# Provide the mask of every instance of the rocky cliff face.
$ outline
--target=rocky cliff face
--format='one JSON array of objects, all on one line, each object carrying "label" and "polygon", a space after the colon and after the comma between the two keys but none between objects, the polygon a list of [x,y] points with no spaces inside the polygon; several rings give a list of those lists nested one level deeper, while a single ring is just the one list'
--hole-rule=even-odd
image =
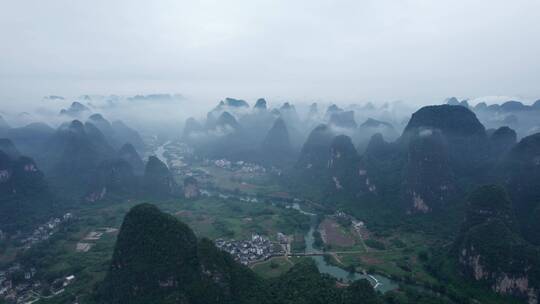
[{"label": "rocky cliff face", "polygon": [[351,138],[345,135],[341,135],[335,136],[333,132],[325,125],[321,125],[312,131],[302,150],[300,157],[296,165],[296,169],[301,175],[296,179],[326,196],[354,197],[363,190],[364,177],[360,167],[360,158],[352,142]]},{"label": "rocky cliff face", "polygon": [[361,157],[359,163],[358,175],[360,179],[360,189],[365,194],[377,194],[377,187],[376,178],[374,178],[372,173],[382,172],[381,167],[377,165],[378,161],[383,161],[389,158],[388,155],[393,150],[390,144],[386,142],[381,134],[379,133],[373,135],[370,140],[365,151]]},{"label": "rocky cliff face", "polygon": [[46,186],[43,174],[32,159],[22,156],[16,158],[12,158],[0,150],[0,190],[3,194],[7,195],[11,194],[20,195],[30,194],[34,191],[42,191],[46,190]]},{"label": "rocky cliff face", "polygon": [[90,189],[85,198],[87,201],[92,202],[98,201],[104,199],[106,195],[112,194],[121,195],[134,195],[136,191],[137,180],[133,172],[131,165],[126,161],[122,159],[115,159],[111,160],[102,161],[97,168],[96,172],[90,185]]},{"label": "rocky cliff face", "polygon": [[30,228],[34,228],[35,223],[46,220],[54,211],[55,203],[42,173],[33,160],[27,157],[23,156],[16,158],[11,158],[0,150],[0,214],[2,214],[2,219],[0,222],[0,230],[11,232],[18,230],[25,230]]},{"label": "rocky cliff face", "polygon": [[343,135],[337,135],[332,141],[330,148],[329,158],[327,163],[328,173],[334,183],[333,191],[342,191],[352,193],[358,191],[358,186],[360,182],[358,171],[359,165],[359,158],[356,150],[353,145],[350,137]]},{"label": "rocky cliff face", "polygon": [[460,106],[441,105],[439,106],[428,106],[422,108],[413,114],[399,141],[406,148],[411,140],[424,133],[429,132],[438,131],[447,143],[449,161],[452,168],[456,174],[461,177],[480,178],[485,172],[485,164],[489,157],[489,145],[484,126],[480,123],[475,114],[466,107]]},{"label": "rocky cliff face", "polygon": [[296,167],[300,169],[315,170],[319,170],[325,167],[331,143],[335,135],[327,125],[321,124],[312,131],[303,146]]},{"label": "rocky cliff face", "polygon": [[540,208],[540,133],[538,133],[524,138],[508,152],[499,165],[497,172],[497,176],[501,177],[500,181],[505,185],[514,204],[514,208],[517,216],[521,224],[521,229],[524,237],[534,243],[540,245],[540,235],[536,232],[539,226],[537,223],[539,219],[533,217],[535,210]]},{"label": "rocky cliff face", "polygon": [[450,165],[447,144],[440,131],[429,131],[410,140],[407,161],[404,169],[403,194],[407,210],[413,213],[417,212],[424,213],[437,209],[443,208],[453,193],[455,186],[454,176]]},{"label": "rocky cliff face", "polygon": [[401,137],[397,141],[403,163],[403,179],[401,183],[401,198],[405,202],[406,211],[424,213],[436,210],[443,210],[453,196],[459,194],[461,190],[456,186],[460,180],[468,184],[478,182],[487,176],[490,161],[489,144],[484,126],[478,120],[474,113],[466,107],[459,105],[425,106],[413,114]]},{"label": "rocky cliff face", "polygon": [[498,293],[523,298],[530,304],[538,303],[539,289],[540,285],[539,258],[540,251],[530,245],[518,235],[516,222],[511,205],[504,190],[497,186],[483,186],[473,191],[468,200],[469,204],[466,218],[462,225],[462,229],[459,236],[454,245],[455,255],[463,275],[473,280],[484,282],[494,291]]}]

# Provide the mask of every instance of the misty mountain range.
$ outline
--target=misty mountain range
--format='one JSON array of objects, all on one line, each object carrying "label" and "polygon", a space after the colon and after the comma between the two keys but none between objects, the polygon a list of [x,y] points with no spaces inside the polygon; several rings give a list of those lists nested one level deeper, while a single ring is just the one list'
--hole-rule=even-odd
[{"label": "misty mountain range", "polygon": [[[534,133],[540,124],[539,101],[529,106],[512,101],[499,105],[470,107],[467,102],[452,98],[442,105],[425,106],[417,110],[408,118],[396,117],[388,122],[381,119],[391,116],[387,106],[377,107],[370,105],[342,108],[333,104],[324,109],[315,103],[300,112],[290,101],[274,109],[262,98],[252,106],[242,99],[226,98],[207,112],[206,118],[188,117],[181,128],[168,130],[159,137],[178,140],[190,146],[201,159],[247,161],[280,170],[280,181],[291,193],[308,197],[329,210],[351,210],[372,215],[374,219],[390,218],[405,222],[416,221],[420,228],[441,235],[451,243],[438,248],[446,259],[433,261],[444,268],[447,263],[454,263],[463,278],[481,283],[494,292],[535,303],[540,289],[540,246],[540,133]],[[0,213],[9,215],[1,224],[0,229],[7,234],[32,229],[32,222],[46,219],[56,212],[76,205],[136,198],[169,199],[182,196],[193,198],[199,195],[197,181],[191,177],[182,184],[177,183],[167,164],[155,156],[144,139],[149,130],[132,128],[129,121],[108,121],[106,112],[97,114],[89,103],[73,102],[70,106],[58,112],[56,119],[63,122],[54,129],[45,122],[35,122],[19,127],[10,127],[10,116],[0,120]],[[196,239],[188,228],[165,217],[151,207],[141,206],[133,209],[126,218],[117,243],[110,271],[100,292],[100,297],[120,290],[123,297],[109,297],[110,303],[128,303],[132,297],[142,301],[125,283],[126,279],[144,276],[123,252],[129,251],[133,260],[153,263],[152,252],[171,242],[160,237],[180,237],[192,247],[170,248],[186,261],[185,268],[158,264],[151,272],[161,283],[136,279],[150,299],[189,298],[191,303],[197,303],[201,286],[211,286],[215,296],[242,302],[255,296],[236,289],[236,280],[243,280],[251,274],[215,252],[212,245]],[[155,243],[140,253],[128,250],[139,234],[155,233],[147,237]],[[227,262],[210,275],[203,270],[210,268],[213,258]],[[154,227],[156,221],[167,222],[171,229],[183,230],[177,234]],[[168,99],[160,95],[135,100]],[[150,230],[136,231],[138,224]],[[169,285],[182,287],[168,290]],[[328,293],[338,292],[329,287]],[[504,246],[498,245],[502,237]]]}]

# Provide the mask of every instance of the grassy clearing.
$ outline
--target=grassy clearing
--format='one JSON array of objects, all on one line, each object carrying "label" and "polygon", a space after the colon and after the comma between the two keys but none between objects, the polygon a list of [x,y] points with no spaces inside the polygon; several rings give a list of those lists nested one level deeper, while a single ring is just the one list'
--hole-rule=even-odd
[{"label": "grassy clearing", "polygon": [[291,260],[284,257],[275,257],[268,260],[254,265],[252,269],[255,273],[264,278],[272,278],[277,277],[282,274],[286,272],[293,266],[294,262]]},{"label": "grassy clearing", "polygon": [[277,277],[286,272],[294,265],[304,259],[309,259],[309,257],[291,257],[287,258],[283,257],[274,257],[266,261],[256,264],[252,266],[252,270],[257,274],[263,278],[273,278]]},{"label": "grassy clearing", "polygon": [[218,188],[230,191],[238,190],[244,193],[252,195],[261,194],[266,194],[279,191],[280,187],[272,177],[266,174],[242,172],[234,172],[214,166],[202,166],[197,168],[207,172],[211,175],[212,178],[204,179],[200,182],[211,184]]},{"label": "grassy clearing", "polygon": [[[42,302],[45,303],[69,303],[74,301],[76,294],[83,303],[98,282],[102,281],[108,269],[114,248],[117,232],[105,233],[100,240],[92,241],[83,240],[88,233],[102,227],[120,228],[123,218],[130,208],[144,201],[133,201],[115,202],[109,201],[85,205],[72,211],[77,219],[63,228],[49,240],[38,245],[26,252],[22,260],[26,264],[35,265],[42,279],[49,282],[72,274],[76,276],[75,282],[62,294]],[[190,225],[199,237],[208,237],[212,239],[219,237],[242,239],[251,237],[251,233],[261,233],[274,239],[278,231],[288,234],[303,233],[309,229],[309,218],[296,211],[263,203],[252,203],[229,199],[225,200],[213,197],[192,201],[177,199],[159,202],[151,201],[164,211],[169,213]],[[93,247],[87,252],[76,252],[76,244],[81,241],[93,243]],[[270,275],[288,270],[292,264],[279,263],[277,268],[270,271]],[[2,258],[16,255],[16,248],[5,248]]]},{"label": "grassy clearing", "polygon": [[350,253],[342,252],[338,254],[340,261],[346,266],[353,266],[359,269],[364,269],[370,272],[378,272],[391,276],[404,278],[408,277],[422,283],[434,283],[437,281],[424,269],[423,262],[418,256],[427,250],[430,240],[419,234],[394,232],[383,238],[379,238],[373,239],[384,245],[384,249],[377,249],[371,248],[366,252],[352,252]]},{"label": "grassy clearing", "polygon": [[293,210],[283,208],[264,203],[258,203],[246,202],[230,199],[204,198],[200,200],[175,204],[166,208],[175,210],[169,210],[192,228],[199,237],[207,237],[212,239],[219,238],[230,238],[243,239],[251,237],[252,232],[268,236],[274,240],[278,231],[287,234],[293,234],[296,232],[303,232],[309,230],[309,218]]}]

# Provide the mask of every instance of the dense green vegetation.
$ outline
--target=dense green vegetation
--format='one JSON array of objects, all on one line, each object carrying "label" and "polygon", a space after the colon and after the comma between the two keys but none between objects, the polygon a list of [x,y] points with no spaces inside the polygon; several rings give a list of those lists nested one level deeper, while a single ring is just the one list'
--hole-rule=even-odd
[{"label": "dense green vegetation", "polygon": [[540,234],[537,233],[538,229],[538,219],[536,211],[540,206],[540,188],[537,181],[540,180],[540,133],[523,138],[520,142],[509,151],[497,168],[494,179],[505,185],[511,199],[523,237],[535,244],[540,245]]},{"label": "dense green vegetation", "polygon": [[[47,181],[32,159],[21,156],[10,141],[0,141],[0,169],[2,173],[0,184],[0,228],[10,236],[0,241],[0,265],[7,267],[14,261],[39,269],[34,279],[41,281],[45,295],[66,276],[73,274],[78,278],[64,293],[42,301],[48,303],[80,302],[85,303],[440,303],[510,303],[534,299],[540,285],[539,216],[540,212],[539,172],[540,138],[538,134],[524,138],[516,145],[516,133],[508,127],[488,132],[471,111],[461,106],[436,106],[423,108],[414,114],[401,137],[395,142],[386,142],[380,133],[356,148],[354,138],[337,133],[334,125],[356,126],[353,114],[331,106],[330,124],[315,126],[301,150],[295,166],[298,116],[290,103],[282,107],[279,118],[262,107],[257,112],[240,118],[226,111],[233,107],[246,108],[244,101],[230,99],[209,113],[207,124],[191,123],[192,132],[208,132],[213,138],[195,145],[199,150],[183,173],[171,169],[155,156],[150,157],[145,168],[133,145],[125,145],[117,152],[120,143],[111,135],[111,125],[94,115],[91,122],[72,121],[63,125],[46,140],[39,141],[45,146],[42,158],[51,177]],[[311,258],[275,257],[252,266],[253,270],[236,263],[230,255],[216,249],[212,241],[218,238],[246,240],[256,233],[275,241],[278,231],[292,237],[289,243],[292,252],[303,252],[306,247],[304,236],[313,227],[314,247],[325,251],[324,261],[352,273],[365,271],[382,275],[402,283],[401,289],[377,294],[365,280],[346,284],[319,272]],[[77,213],[76,220],[58,228],[51,237],[24,250],[21,240],[31,228],[66,210]],[[199,185],[212,194],[187,201],[181,198],[176,180],[198,174]],[[77,249],[89,233],[104,227],[119,227],[123,220],[120,234],[106,234],[86,251]],[[230,158],[232,166],[219,166],[199,155]],[[300,203],[303,210],[318,213],[313,218],[291,208],[291,203]],[[11,276],[15,283],[24,282],[24,271],[18,271]],[[67,204],[54,197],[53,192],[73,199]],[[143,198],[157,204],[163,212],[148,204],[137,205]],[[247,161],[278,166],[262,168]],[[504,186],[481,186],[486,182],[496,182]],[[264,120],[258,128],[245,128]],[[215,135],[224,130],[231,133]],[[331,223],[320,221],[333,218]]]},{"label": "dense green vegetation", "polygon": [[60,201],[53,196],[42,173],[32,159],[23,156],[13,159],[6,154],[0,151],[0,169],[2,177],[0,179],[0,214],[2,214],[2,220],[0,220],[0,231],[11,233],[18,231],[26,231],[30,229],[37,223],[44,223],[62,207]]},{"label": "dense green vegetation", "polygon": [[269,304],[300,303],[350,304],[359,303],[447,303],[435,297],[418,293],[412,290],[388,294],[383,296],[375,292],[370,283],[364,280],[357,281],[344,288],[339,288],[335,279],[327,275],[320,274],[314,262],[308,258],[295,261],[295,265],[281,276],[265,280],[258,277],[250,270],[236,263],[228,254],[218,250],[211,241],[204,239],[197,241],[189,228],[171,216],[160,212],[155,206],[144,204],[134,207],[126,216],[116,244],[112,262],[106,278],[95,294],[95,300],[100,303],[253,303]]},{"label": "dense green vegetation", "polygon": [[386,249],[386,246],[382,243],[379,241],[372,239],[368,239],[364,241],[366,245],[370,247],[375,249],[382,250]]},{"label": "dense green vegetation", "polygon": [[[197,258],[197,239],[191,230],[184,224],[178,221],[171,216],[160,212],[156,207],[149,205],[138,205],[127,214],[122,225],[114,252],[110,270],[103,284],[103,300],[112,303],[145,303],[153,301],[164,301],[174,293],[174,297],[182,297],[191,289],[197,278],[196,276],[199,266]],[[164,292],[168,289],[175,289],[171,292]],[[168,286],[161,291],[160,286]]]},{"label": "dense green vegetation", "polygon": [[151,156],[148,160],[145,170],[143,178],[143,186],[145,189],[147,194],[152,197],[165,197],[169,196],[174,193],[176,183],[170,172],[166,165],[155,156]]},{"label": "dense green vegetation", "polygon": [[[504,189],[498,186],[490,185],[480,187],[471,193],[468,199],[469,203],[467,214],[460,233],[451,248],[437,250],[428,267],[431,272],[442,281],[447,283],[446,292],[454,298],[462,302],[467,298],[473,297],[483,301],[502,301],[492,294],[480,291],[486,287],[495,290],[500,289],[502,279],[510,281],[526,278],[529,287],[521,289],[515,285],[509,284],[502,293],[508,295],[512,295],[517,298],[525,299],[529,297],[527,288],[535,288],[539,283],[539,274],[537,270],[539,263],[539,252],[519,235],[513,211]],[[468,285],[462,281],[462,275],[475,282]]]},{"label": "dense green vegetation", "polygon": [[[334,279],[320,275],[313,262],[302,262],[296,265],[282,277],[266,282],[260,279],[250,270],[234,262],[229,255],[218,250],[211,241],[204,239],[197,241],[192,231],[184,224],[169,215],[162,213],[153,205],[143,204],[134,207],[126,216],[118,237],[109,271],[96,296],[96,301],[103,303],[271,303],[351,303],[344,300],[342,291],[336,288]],[[355,295],[377,298],[372,289],[356,287],[350,291]]]}]

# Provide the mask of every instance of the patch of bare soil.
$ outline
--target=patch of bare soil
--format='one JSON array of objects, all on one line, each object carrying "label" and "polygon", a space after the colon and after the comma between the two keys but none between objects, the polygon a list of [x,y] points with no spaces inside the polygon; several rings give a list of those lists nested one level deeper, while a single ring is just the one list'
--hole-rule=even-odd
[{"label": "patch of bare soil", "polygon": [[335,246],[344,247],[349,247],[355,245],[355,240],[351,234],[344,232],[342,227],[338,223],[331,219],[325,219],[320,226],[321,234],[325,243]]}]

